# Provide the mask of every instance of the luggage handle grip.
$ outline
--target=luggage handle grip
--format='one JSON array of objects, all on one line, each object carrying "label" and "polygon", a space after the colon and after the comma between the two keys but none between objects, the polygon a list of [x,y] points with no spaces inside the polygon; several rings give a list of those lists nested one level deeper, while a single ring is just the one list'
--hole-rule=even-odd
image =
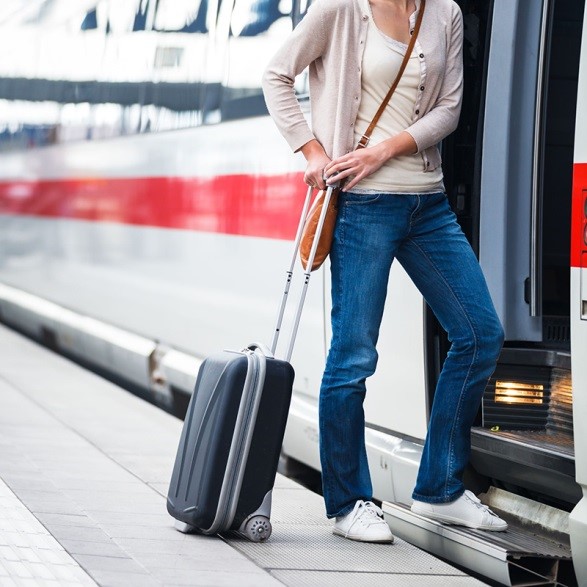
[{"label": "luggage handle grip", "polygon": [[257,349],[258,349],[268,358],[274,358],[274,354],[270,348],[265,343],[261,342],[254,342],[250,344],[246,347],[246,348],[253,351]]}]

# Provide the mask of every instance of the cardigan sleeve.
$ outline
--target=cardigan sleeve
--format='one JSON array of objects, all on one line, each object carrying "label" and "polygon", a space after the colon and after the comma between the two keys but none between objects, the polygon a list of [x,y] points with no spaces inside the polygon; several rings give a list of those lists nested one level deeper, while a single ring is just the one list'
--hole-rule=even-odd
[{"label": "cardigan sleeve", "polygon": [[263,75],[262,86],[267,107],[273,120],[293,151],[297,151],[305,144],[315,138],[303,114],[295,94],[294,85],[295,77],[301,73],[308,65],[320,57],[326,49],[326,36],[324,26],[324,17],[322,7],[324,0],[319,0],[311,5],[306,15],[270,61]]},{"label": "cardigan sleeve", "polygon": [[421,118],[410,126],[406,130],[414,139],[420,152],[438,143],[457,128],[461,109],[463,88],[463,59],[462,55],[463,35],[463,19],[461,11],[457,5],[453,3],[453,11],[450,41],[447,53],[446,69],[438,98],[433,108]]}]

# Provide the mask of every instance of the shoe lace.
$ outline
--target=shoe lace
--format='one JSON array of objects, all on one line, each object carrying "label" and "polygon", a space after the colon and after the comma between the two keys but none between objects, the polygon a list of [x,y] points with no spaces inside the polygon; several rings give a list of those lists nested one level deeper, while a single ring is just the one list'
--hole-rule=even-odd
[{"label": "shoe lace", "polygon": [[363,502],[363,507],[365,511],[369,513],[370,516],[375,516],[379,518],[383,517],[383,513],[381,509],[372,502],[370,501],[366,501],[368,502]]},{"label": "shoe lace", "polygon": [[357,501],[353,510],[353,514],[356,520],[363,517],[370,518],[376,518],[381,519],[383,515],[382,510],[371,501]]},{"label": "shoe lace", "polygon": [[350,515],[352,516],[352,522],[348,528],[346,534],[348,536],[355,524],[378,522],[386,523],[382,518],[383,514],[382,510],[371,501],[357,501]]},{"label": "shoe lace", "polygon": [[498,517],[489,507],[482,503],[476,495],[472,492],[468,490],[465,490],[465,496],[479,509],[495,517]]}]

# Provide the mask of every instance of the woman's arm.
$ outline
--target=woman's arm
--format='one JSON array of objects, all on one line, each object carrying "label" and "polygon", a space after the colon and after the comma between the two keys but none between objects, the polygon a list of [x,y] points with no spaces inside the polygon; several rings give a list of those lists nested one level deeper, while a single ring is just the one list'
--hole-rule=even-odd
[{"label": "woman's arm", "polygon": [[298,151],[303,146],[315,138],[302,112],[296,97],[294,87],[295,77],[299,74],[311,63],[320,57],[325,51],[327,44],[324,21],[324,0],[317,0],[309,9],[307,13],[269,63],[264,73],[262,83],[265,99],[270,115],[293,151]]},{"label": "woman's arm", "polygon": [[458,124],[462,102],[463,82],[463,59],[462,55],[463,35],[463,18],[460,8],[455,4],[453,8],[451,35],[447,53],[446,67],[438,100],[432,109],[425,115],[405,130],[414,138],[418,153],[429,147],[437,144],[456,129]]}]

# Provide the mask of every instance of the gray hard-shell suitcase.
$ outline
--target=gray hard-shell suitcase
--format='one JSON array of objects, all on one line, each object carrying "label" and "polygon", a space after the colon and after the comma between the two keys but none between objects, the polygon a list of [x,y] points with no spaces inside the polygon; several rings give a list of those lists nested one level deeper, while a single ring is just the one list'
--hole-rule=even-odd
[{"label": "gray hard-shell suitcase", "polygon": [[177,520],[176,527],[183,532],[196,531],[209,535],[234,529],[254,541],[265,541],[270,535],[271,491],[274,483],[291,397],[294,375],[290,360],[310,277],[310,273],[332,188],[328,189],[305,274],[304,281],[285,360],[274,358],[304,223],[308,213],[312,192],[310,187],[306,197],[295,241],[294,251],[279,311],[271,349],[260,343],[254,343],[241,351],[225,351],[207,358],[200,368],[183,427],[167,499],[167,511]]}]

